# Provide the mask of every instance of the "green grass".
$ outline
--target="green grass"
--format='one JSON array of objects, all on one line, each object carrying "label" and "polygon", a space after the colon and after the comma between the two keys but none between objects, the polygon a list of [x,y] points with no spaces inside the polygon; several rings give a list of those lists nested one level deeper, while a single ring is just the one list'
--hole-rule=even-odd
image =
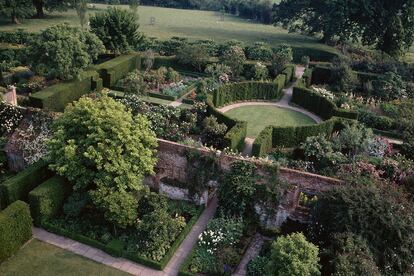
[{"label": "green grass", "polygon": [[235,119],[248,122],[247,129],[247,137],[255,138],[265,127],[270,125],[281,126],[295,126],[311,124],[315,124],[315,122],[309,117],[301,113],[290,110],[277,107],[273,106],[253,105],[255,106],[245,106],[229,110],[225,114]]},{"label": "green grass", "polygon": [[[139,16],[140,28],[147,36],[162,39],[166,39],[176,36],[187,37],[191,39],[213,39],[219,42],[235,39],[249,43],[260,41],[268,42],[273,46],[285,43],[298,47],[318,49],[330,52],[336,52],[333,48],[320,43],[314,38],[296,34],[290,34],[284,29],[270,25],[260,24],[250,20],[246,20],[235,16],[226,15],[224,21],[220,21],[220,17],[219,13],[207,11],[188,10],[141,6],[139,9]],[[68,12],[47,14],[47,19],[36,19],[24,20],[18,25],[10,24],[8,18],[0,18],[0,31],[13,30],[18,28],[22,28],[32,32],[37,32],[49,26],[64,22],[79,26],[79,20],[74,10],[66,11]],[[99,4],[95,4],[95,8],[90,10],[88,14],[92,14],[97,11],[105,9],[107,5]],[[154,25],[150,25],[150,18],[155,16],[156,22]],[[125,5],[120,5],[124,8],[129,7]]]},{"label": "green grass", "polygon": [[127,276],[129,274],[95,262],[68,251],[46,243],[34,239],[21,249],[12,257],[4,262],[0,266],[0,275],[5,276],[30,276],[34,275],[45,276],[53,276],[57,275],[62,276],[71,276],[75,275],[80,276],[98,275],[102,276],[106,275],[111,276]]}]

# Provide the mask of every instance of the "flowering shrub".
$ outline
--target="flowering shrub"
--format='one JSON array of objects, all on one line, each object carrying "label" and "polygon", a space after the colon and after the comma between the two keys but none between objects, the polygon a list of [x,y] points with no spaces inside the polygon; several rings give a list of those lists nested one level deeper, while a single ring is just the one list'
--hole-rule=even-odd
[{"label": "flowering shrub", "polygon": [[257,62],[253,67],[253,75],[255,80],[263,80],[267,78],[268,76],[268,70],[266,66],[262,63],[261,62]]},{"label": "flowering shrub", "polygon": [[161,88],[161,93],[165,95],[174,96],[179,96],[182,91],[188,87],[188,86],[183,83],[183,81],[182,81],[175,83],[171,83]]},{"label": "flowering shrub", "polygon": [[334,100],[335,99],[335,95],[330,91],[322,87],[320,87],[312,86],[311,88],[317,93],[330,100]]},{"label": "flowering shrub", "polygon": [[365,151],[369,156],[378,157],[383,157],[392,153],[392,145],[386,139],[378,137],[374,137],[376,138],[369,139],[366,146]]},{"label": "flowering shrub", "polygon": [[23,115],[20,109],[16,107],[6,103],[4,101],[0,101],[0,134],[2,135],[11,133],[18,125],[23,117]]}]

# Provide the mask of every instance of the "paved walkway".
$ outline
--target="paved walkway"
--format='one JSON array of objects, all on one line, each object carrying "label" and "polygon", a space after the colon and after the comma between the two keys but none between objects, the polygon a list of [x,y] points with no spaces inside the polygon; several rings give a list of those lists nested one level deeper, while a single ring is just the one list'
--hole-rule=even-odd
[{"label": "paved walkway", "polygon": [[214,198],[201,215],[199,219],[173,256],[163,271],[158,271],[123,258],[113,257],[101,250],[95,248],[67,238],[50,233],[42,229],[34,227],[33,230],[33,234],[34,238],[67,250],[95,261],[112,267],[134,275],[151,276],[156,276],[160,275],[173,276],[177,275],[180,267],[187,257],[196,243],[200,234],[204,231],[209,221],[214,215],[217,208],[217,198]]},{"label": "paved walkway", "polygon": [[242,259],[233,275],[238,276],[242,276],[246,275],[247,271],[247,266],[250,261],[255,257],[258,256],[266,238],[260,234],[256,233],[251,242]]}]

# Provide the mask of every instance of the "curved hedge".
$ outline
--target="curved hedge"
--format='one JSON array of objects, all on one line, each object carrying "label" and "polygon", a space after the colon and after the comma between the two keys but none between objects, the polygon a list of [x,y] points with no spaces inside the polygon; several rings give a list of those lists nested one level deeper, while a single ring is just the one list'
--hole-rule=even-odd
[{"label": "curved hedge", "polygon": [[30,239],[32,235],[32,220],[30,215],[29,206],[25,203],[21,201],[16,201],[8,206],[6,209],[0,212],[0,263],[6,259],[11,256],[20,249],[20,247]]},{"label": "curved hedge", "polygon": [[337,108],[333,102],[319,94],[305,87],[301,86],[295,86],[293,89],[292,102],[316,114],[325,120],[329,119],[334,116],[347,118],[352,119],[358,119],[358,113],[353,111],[348,111],[343,109]]},{"label": "curved hedge", "polygon": [[279,99],[283,95],[281,88],[274,82],[270,82],[250,81],[248,82],[232,83],[224,85],[215,90],[213,94],[213,103],[215,107],[219,107],[233,102],[249,100],[255,99],[268,100],[272,100]]}]

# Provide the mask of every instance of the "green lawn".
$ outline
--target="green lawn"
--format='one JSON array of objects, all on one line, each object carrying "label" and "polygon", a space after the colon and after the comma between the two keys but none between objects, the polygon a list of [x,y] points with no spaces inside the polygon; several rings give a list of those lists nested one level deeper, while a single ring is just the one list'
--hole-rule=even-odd
[{"label": "green lawn", "polygon": [[[252,43],[256,41],[262,41],[267,42],[274,46],[285,43],[298,47],[317,49],[331,52],[335,51],[332,47],[319,43],[313,38],[296,34],[289,34],[286,30],[269,25],[260,24],[234,16],[226,15],[224,21],[220,21],[219,13],[207,11],[188,10],[141,6],[139,9],[139,21],[141,26],[141,30],[148,36],[163,39],[167,39],[176,36],[187,37],[191,39],[213,39],[219,42],[235,39],[248,43]],[[24,20],[21,24],[17,25],[10,24],[7,18],[0,18],[0,31],[11,30],[22,28],[32,32],[36,32],[49,26],[64,22],[79,26],[79,20],[74,10],[66,11],[68,12],[47,14],[47,19],[36,19]],[[105,9],[107,5],[99,4],[95,4],[95,8],[90,10],[89,14]],[[154,25],[150,25],[150,18],[154,16],[156,21]],[[129,7],[125,5],[120,6],[124,8]]]},{"label": "green lawn", "polygon": [[224,113],[235,119],[248,122],[247,129],[247,136],[253,138],[257,137],[260,132],[267,126],[271,125],[280,126],[295,126],[311,124],[315,124],[315,122],[309,117],[301,113],[290,110],[272,106],[255,105],[253,106],[245,106],[233,109],[228,111],[229,112]]},{"label": "green lawn", "polygon": [[81,276],[97,275],[102,276],[106,275],[111,276],[124,276],[131,275],[85,258],[68,251],[46,243],[34,239],[24,247],[18,251],[16,255],[7,260],[0,265],[0,275],[5,276],[74,276],[72,275]]}]

